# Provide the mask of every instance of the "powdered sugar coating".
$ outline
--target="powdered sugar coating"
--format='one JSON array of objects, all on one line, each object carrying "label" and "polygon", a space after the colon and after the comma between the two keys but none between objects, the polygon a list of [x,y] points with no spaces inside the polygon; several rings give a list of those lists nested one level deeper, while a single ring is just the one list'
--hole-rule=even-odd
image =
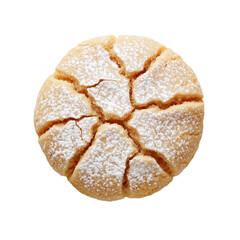
[{"label": "powdered sugar coating", "polygon": [[103,124],[98,130],[94,142],[81,159],[76,168],[70,180],[75,187],[86,194],[99,199],[112,200],[120,199],[124,197],[122,190],[123,178],[126,166],[126,162],[136,151],[133,142],[122,127],[116,124]]},{"label": "powdered sugar coating", "polygon": [[164,171],[159,165],[153,157],[141,155],[139,154],[134,157],[134,158],[130,160],[129,164],[129,168],[127,172],[127,179],[128,183],[127,194],[128,197],[141,197],[149,195],[159,190],[168,184],[172,179],[172,177],[165,172]]},{"label": "powdered sugar coating", "polygon": [[99,124],[98,118],[96,117],[84,117],[84,118],[76,122],[77,127],[80,128],[82,135],[81,133],[82,140],[86,142],[90,142],[92,139],[93,131],[92,133],[93,129],[94,126]]},{"label": "powdered sugar coating", "polygon": [[[183,61],[180,56],[156,42],[148,38],[133,36],[121,36],[117,38],[110,36],[106,36],[85,41],[69,52],[61,61],[57,67],[53,77],[48,78],[39,94],[35,111],[35,123],[36,131],[40,135],[39,142],[53,168],[61,174],[67,176],[72,184],[80,191],[89,196],[104,200],[116,200],[125,197],[143,197],[159,190],[170,182],[172,174],[177,175],[184,169],[192,158],[198,146],[201,137],[203,116],[203,108],[201,88],[194,73]],[[199,103],[186,103],[163,110],[154,107],[143,110],[135,110],[132,115],[133,108],[143,107],[147,108],[150,104],[157,105],[163,108],[186,101],[199,101]],[[101,123],[90,121],[92,115],[96,115],[101,119]],[[125,168],[130,158],[129,169]],[[96,129],[99,124],[103,124],[97,131]],[[77,122],[70,119],[82,119]],[[134,138],[136,146],[130,138]],[[163,162],[168,162],[167,167]],[[92,138],[96,130],[96,136]],[[165,173],[161,166],[167,171]],[[107,122],[116,124],[106,124]],[[138,155],[134,156],[138,150]]]},{"label": "powdered sugar coating", "polygon": [[203,97],[202,93],[201,88],[195,75],[191,68],[185,64],[181,58],[171,50],[167,49],[160,55],[152,65],[149,70],[142,75],[134,81],[133,86],[133,99],[136,105],[140,106],[148,104],[154,102],[158,102],[165,103],[169,102],[173,99],[180,98],[196,98],[200,99]]},{"label": "powdered sugar coating", "polygon": [[36,105],[34,114],[34,118],[36,130],[38,134],[46,130],[52,123],[63,120],[69,118],[73,118],[78,119],[83,116],[92,115],[93,113],[89,99],[83,94],[76,92],[71,84],[67,82],[58,80],[51,76],[45,81],[45,82],[39,94]]},{"label": "powdered sugar coating", "polygon": [[124,77],[119,74],[119,69],[116,63],[111,61],[109,53],[105,50],[103,46],[99,45],[80,45],[71,50],[61,61],[58,65],[56,69],[57,73],[64,74],[77,80],[78,87],[87,87],[92,86],[99,83],[100,80],[120,80]]},{"label": "powdered sugar coating", "polygon": [[132,106],[130,101],[128,80],[124,79],[121,80],[123,81],[108,81],[106,80],[99,83],[96,87],[88,88],[88,92],[94,99],[95,100],[95,104],[101,108],[103,113],[105,117],[105,119],[122,119],[132,111]]},{"label": "powdered sugar coating", "polygon": [[168,108],[167,110],[161,110],[157,107],[143,110],[135,111],[133,114],[132,118],[128,123],[128,127],[135,131],[138,137],[139,142],[143,148],[154,151],[165,158],[175,175],[179,174],[188,164],[197,150],[202,133],[203,107],[203,103],[190,103],[186,102],[186,103]]},{"label": "powdered sugar coating", "polygon": [[125,68],[127,72],[138,72],[143,70],[145,62],[154,55],[158,54],[157,53],[163,46],[157,42],[156,42],[151,39],[145,37],[127,36],[119,36],[116,40],[116,41],[113,48],[114,51],[120,59],[124,62]]},{"label": "powdered sugar coating", "polygon": [[93,132],[92,130],[94,125],[98,123],[97,117],[86,117],[81,120],[77,121],[71,120],[64,124],[59,124],[55,125],[51,128],[39,138],[39,143],[50,164],[58,173],[62,175],[66,175],[69,168],[75,159],[73,158],[82,151],[88,144],[91,140],[93,136]]}]

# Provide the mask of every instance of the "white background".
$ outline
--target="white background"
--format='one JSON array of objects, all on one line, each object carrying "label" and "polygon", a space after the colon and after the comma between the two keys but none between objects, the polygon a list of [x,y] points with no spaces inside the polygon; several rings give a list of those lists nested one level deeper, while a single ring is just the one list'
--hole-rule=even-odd
[{"label": "white background", "polygon": [[[0,48],[0,73],[1,135],[0,210],[0,239],[85,239],[185,239],[240,239],[240,196],[240,158],[239,154],[240,144],[239,112],[240,68],[240,18],[238,1],[195,1],[125,0],[116,1],[92,0],[78,1],[1,1],[0,6],[1,41]],[[205,109],[204,132],[200,147],[191,164],[165,188],[152,196],[140,199],[128,199],[112,202],[105,202],[89,198],[75,190],[67,180],[52,170],[38,144],[38,139],[33,126],[33,112],[38,91],[46,78],[51,74],[62,57],[73,47],[82,41],[94,37],[109,34],[126,34],[147,36],[171,48],[182,56],[185,61],[193,68],[198,77],[204,93]]]}]

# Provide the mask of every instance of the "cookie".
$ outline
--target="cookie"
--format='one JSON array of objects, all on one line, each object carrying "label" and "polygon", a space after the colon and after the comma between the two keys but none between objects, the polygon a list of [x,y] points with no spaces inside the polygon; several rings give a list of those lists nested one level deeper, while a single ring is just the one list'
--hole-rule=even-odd
[{"label": "cookie", "polygon": [[125,197],[138,198],[150,195],[158,191],[170,183],[175,176],[181,173],[191,160],[198,148],[202,133],[203,127],[204,107],[202,90],[195,74],[179,55],[157,42],[145,37],[133,36],[104,36],[85,41],[81,43],[70,51],[58,64],[54,73],[50,75],[41,88],[37,100],[34,115],[34,122],[36,131],[39,137],[39,143],[49,163],[55,171],[66,177],[75,188],[84,194],[97,199],[109,201],[121,199]]}]

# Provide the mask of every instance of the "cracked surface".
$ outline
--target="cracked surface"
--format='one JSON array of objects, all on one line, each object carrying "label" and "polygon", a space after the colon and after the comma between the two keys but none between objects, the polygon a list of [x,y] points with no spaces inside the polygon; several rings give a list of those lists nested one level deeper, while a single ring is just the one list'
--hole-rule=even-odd
[{"label": "cracked surface", "polygon": [[198,147],[202,132],[203,112],[203,102],[187,102],[180,105],[172,106],[165,110],[161,110],[157,107],[153,107],[148,109],[140,110],[135,111],[131,119],[128,123],[128,127],[135,132],[136,137],[142,148],[153,151],[164,157],[168,164],[174,175],[178,175],[188,164],[192,158]]},{"label": "cracked surface", "polygon": [[200,86],[197,80],[196,76],[190,67],[186,65],[180,57],[171,50],[167,49],[158,57],[149,70],[135,80],[133,84],[133,101],[136,106],[145,106],[151,103],[162,104],[170,104],[173,102],[180,102],[182,99],[187,100],[201,100],[203,96]]},{"label": "cracked surface", "polygon": [[129,162],[129,168],[127,171],[127,189],[126,196],[128,197],[135,198],[147,196],[152,194],[158,191],[167,185],[172,180],[172,176],[171,176],[164,171],[153,157],[144,155],[138,154]]},{"label": "cracked surface", "polygon": [[192,69],[183,62],[182,58],[171,50],[152,40],[144,37],[130,36],[106,36],[88,40],[83,42],[69,52],[59,63],[54,74],[47,79],[39,93],[35,109],[34,120],[36,131],[39,136],[39,143],[50,164],[59,174],[67,176],[70,182],[81,192],[89,196],[103,200],[116,200],[126,197],[142,197],[150,195],[164,187],[187,166],[197,150],[201,138],[204,111],[202,100],[203,96],[200,86]]},{"label": "cracked surface", "polygon": [[60,81],[56,79],[51,75],[45,82],[40,91],[37,101],[34,114],[34,120],[36,131],[40,135],[48,129],[53,123],[61,121],[65,119],[70,118],[78,119],[83,116],[90,115],[94,114],[91,108],[91,104],[88,98],[84,94],[80,94],[74,90],[73,86],[69,82]]},{"label": "cracked surface", "polygon": [[69,175],[69,170],[75,167],[77,161],[81,153],[86,147],[90,142],[92,138],[94,133],[94,129],[99,123],[97,117],[86,117],[78,121],[71,120],[64,124],[63,123],[57,124],[50,128],[47,132],[40,136],[39,143],[48,160],[50,164],[59,174],[67,176]]},{"label": "cracked surface", "polygon": [[132,107],[129,96],[129,82],[125,79],[120,80],[122,81],[113,81],[107,80],[100,82],[97,86],[90,88],[88,88],[88,94],[93,98],[96,105],[101,108],[102,111],[104,115],[105,119],[123,119],[128,115],[129,115],[133,108]]},{"label": "cracked surface", "polygon": [[126,73],[127,75],[136,74],[144,69],[145,62],[149,59],[150,59],[155,55],[157,54],[160,49],[165,48],[161,44],[145,37],[127,36],[119,36],[116,40],[113,49],[117,56],[121,59],[124,64]]},{"label": "cracked surface", "polygon": [[70,51],[61,61],[58,65],[56,69],[56,75],[60,77],[64,76],[72,79],[77,84],[79,89],[97,84],[102,79],[107,80],[111,80],[120,81],[123,77],[119,72],[117,64],[111,61],[109,53],[100,43],[95,45],[80,45]]},{"label": "cracked surface", "polygon": [[122,189],[122,185],[124,180],[123,176],[124,176],[126,166],[126,162],[137,150],[133,142],[122,127],[116,124],[110,124],[106,123],[99,127],[94,142],[81,158],[72,175],[70,181],[77,189],[85,194],[101,200],[117,200],[123,198],[124,196]]}]

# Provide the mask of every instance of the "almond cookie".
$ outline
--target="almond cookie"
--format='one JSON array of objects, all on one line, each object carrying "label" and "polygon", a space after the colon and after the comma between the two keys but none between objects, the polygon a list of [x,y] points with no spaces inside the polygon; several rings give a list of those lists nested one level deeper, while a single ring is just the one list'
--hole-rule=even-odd
[{"label": "almond cookie", "polygon": [[204,111],[203,96],[202,91],[196,76],[192,70],[179,55],[157,42],[145,37],[133,36],[104,36],[85,41],[74,48],[64,57],[57,66],[55,72],[45,81],[38,95],[34,115],[34,122],[36,131],[39,137],[39,143],[49,163],[55,171],[66,177],[75,188],[84,194],[97,199],[110,201],[121,199],[125,197],[138,198],[150,195],[158,191],[170,183],[175,175],[179,175],[189,163],[197,150],[202,135]]}]

